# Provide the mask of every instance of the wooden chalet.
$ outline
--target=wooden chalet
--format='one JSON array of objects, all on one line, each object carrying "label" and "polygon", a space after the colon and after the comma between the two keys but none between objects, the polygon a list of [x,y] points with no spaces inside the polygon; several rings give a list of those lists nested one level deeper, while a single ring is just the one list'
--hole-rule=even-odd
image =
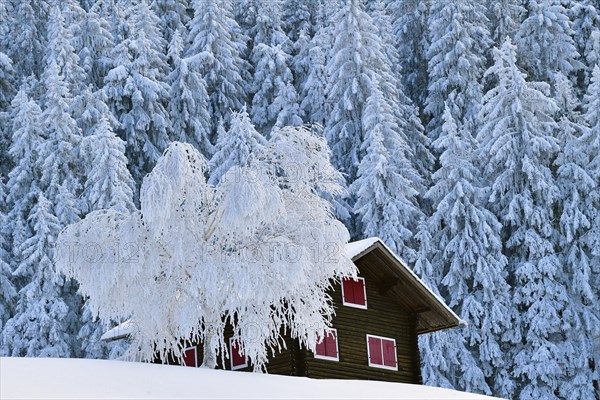
[{"label": "wooden chalet", "polygon": [[[318,345],[315,353],[301,347],[297,341],[286,338],[286,349],[270,357],[267,367],[268,373],[316,378],[375,380],[418,384],[422,383],[418,342],[419,335],[463,325],[459,317],[441,300],[377,237],[347,244],[346,255],[353,260],[359,271],[359,280],[348,279],[334,286],[332,294],[336,313],[332,321],[333,331]],[[232,357],[225,360],[224,366],[218,356],[218,368],[247,371],[252,370],[245,357],[237,351],[235,344],[231,341],[232,331],[225,333]],[[186,366],[197,367],[202,359],[201,344],[185,349],[184,360]],[[106,333],[102,338],[107,341],[117,340],[127,336],[130,327],[125,323]]]}]

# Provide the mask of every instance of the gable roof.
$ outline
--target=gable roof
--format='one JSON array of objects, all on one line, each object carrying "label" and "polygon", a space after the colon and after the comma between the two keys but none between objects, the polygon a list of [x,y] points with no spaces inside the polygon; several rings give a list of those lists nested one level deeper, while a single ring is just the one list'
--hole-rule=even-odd
[{"label": "gable roof", "polygon": [[405,307],[417,315],[417,333],[421,334],[454,327],[467,325],[444,302],[440,297],[433,292],[406,264],[377,237],[373,237],[350,243],[346,245],[346,255],[364,272],[368,272],[377,277],[380,293],[388,295],[394,298]]}]

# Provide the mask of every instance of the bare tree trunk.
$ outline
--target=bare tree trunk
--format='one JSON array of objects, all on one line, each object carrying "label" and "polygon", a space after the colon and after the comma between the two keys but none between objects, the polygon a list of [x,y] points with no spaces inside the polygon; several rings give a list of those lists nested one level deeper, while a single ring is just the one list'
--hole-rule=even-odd
[{"label": "bare tree trunk", "polygon": [[[216,363],[215,340],[215,328],[212,323],[212,317],[213,316],[209,313],[206,314],[205,321],[211,321],[211,322],[206,323],[205,330],[204,340],[203,345],[203,359],[201,367],[205,368],[214,369],[216,368]],[[208,306],[204,309],[208,311]]]}]

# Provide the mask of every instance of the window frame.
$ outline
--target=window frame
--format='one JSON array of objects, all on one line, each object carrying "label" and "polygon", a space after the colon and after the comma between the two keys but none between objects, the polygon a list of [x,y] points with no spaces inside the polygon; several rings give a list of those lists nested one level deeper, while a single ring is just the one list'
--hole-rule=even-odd
[{"label": "window frame", "polygon": [[[313,354],[315,359],[320,359],[339,362],[339,347],[337,329],[333,328],[326,332],[326,334],[331,332],[335,332],[335,337],[336,355],[335,357],[323,355],[318,355],[315,347],[315,350]],[[322,340],[323,340],[327,339],[324,336]]]},{"label": "window frame", "polygon": [[187,367],[199,368],[198,361],[198,350],[197,346],[190,346],[183,349],[183,354],[185,357],[185,353],[190,350],[194,350],[194,360],[195,364],[194,366],[185,364],[185,359],[183,356],[182,361],[183,361],[182,366]]},{"label": "window frame", "polygon": [[[342,302],[344,306],[346,306],[361,309],[368,309],[368,301],[366,291],[366,279],[363,277],[357,276],[357,278],[356,279],[352,278],[343,278],[341,282]],[[348,302],[346,301],[346,297],[344,291],[344,281],[345,279],[355,281],[362,281],[362,283],[364,294],[365,303],[364,305],[353,303]]]},{"label": "window frame", "polygon": [[229,339],[229,344],[230,364],[230,370],[234,371],[248,367],[248,359],[244,354],[244,360],[245,360],[244,364],[239,364],[241,365],[234,366],[234,358],[233,353],[234,355],[233,347],[234,339],[233,337]]},{"label": "window frame", "polygon": [[[368,366],[370,367],[383,369],[395,371],[399,371],[396,339],[394,338],[385,337],[376,335],[366,334],[366,343],[368,359]],[[371,362],[371,356],[369,342],[369,338],[374,338],[382,340],[381,354],[382,358],[382,362],[385,363],[383,348],[383,340],[393,341],[394,345],[394,349],[395,367],[388,366],[384,364],[376,364]]]}]

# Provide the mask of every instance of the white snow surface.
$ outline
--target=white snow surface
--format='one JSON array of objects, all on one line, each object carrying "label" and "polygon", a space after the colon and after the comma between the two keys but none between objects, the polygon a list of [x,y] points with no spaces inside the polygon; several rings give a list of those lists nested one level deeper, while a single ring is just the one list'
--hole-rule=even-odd
[{"label": "white snow surface", "polygon": [[329,398],[360,399],[426,399],[430,400],[449,399],[494,399],[490,397],[444,389],[418,385],[356,380],[323,380],[252,373],[116,361],[79,359],[27,358],[0,358],[0,398],[5,399],[125,399],[177,399],[181,398],[192,399],[242,399],[246,398],[263,399],[325,399]]}]

